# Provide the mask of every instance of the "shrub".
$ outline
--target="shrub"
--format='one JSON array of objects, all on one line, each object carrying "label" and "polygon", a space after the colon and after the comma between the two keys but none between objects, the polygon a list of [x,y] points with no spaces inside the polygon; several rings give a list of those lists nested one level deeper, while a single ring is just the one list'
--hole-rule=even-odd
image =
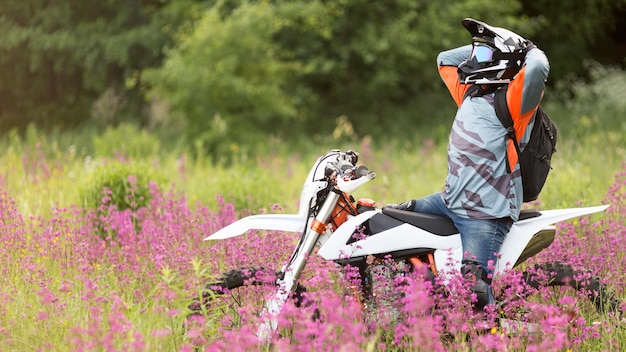
[{"label": "shrub", "polygon": [[139,210],[148,206],[151,196],[151,186],[159,187],[163,182],[161,177],[154,173],[153,168],[143,167],[137,163],[129,164],[116,161],[95,167],[80,191],[83,206],[86,212],[93,212],[97,218],[99,236],[107,240],[116,240],[116,230],[110,228],[105,225],[109,220],[110,215],[118,211],[127,211],[131,213],[130,217],[134,231],[138,233],[140,229],[136,216]]},{"label": "shrub", "polygon": [[158,185],[164,183],[160,176],[155,173],[153,168],[142,167],[140,164],[135,163],[131,164],[118,162],[111,162],[94,167],[82,188],[80,193],[86,209],[98,210],[103,205],[113,205],[116,209],[121,210],[129,209],[136,210],[146,206],[150,201],[149,183],[154,181]]}]

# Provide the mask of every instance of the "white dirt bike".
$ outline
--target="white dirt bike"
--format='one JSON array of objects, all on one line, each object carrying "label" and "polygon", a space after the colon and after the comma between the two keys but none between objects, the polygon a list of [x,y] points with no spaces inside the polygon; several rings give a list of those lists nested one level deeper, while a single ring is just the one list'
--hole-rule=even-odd
[{"label": "white dirt bike", "polygon": [[[298,214],[264,214],[245,217],[208,236],[205,240],[223,240],[241,235],[252,229],[302,233],[292,254],[271,283],[275,288],[271,296],[266,298],[257,335],[262,339],[268,338],[277,328],[276,316],[287,300],[294,297],[304,288],[297,282],[307,263],[307,258],[315,251],[324,259],[338,264],[357,266],[362,275],[360,293],[364,301],[371,297],[374,278],[368,270],[373,258],[389,258],[411,270],[418,268],[427,270],[430,276],[443,276],[443,286],[447,283],[446,274],[461,269],[462,251],[460,235],[449,218],[400,210],[390,207],[377,208],[373,201],[365,199],[355,201],[350,194],[376,177],[375,173],[358,164],[358,153],[350,151],[331,150],[315,162],[303,185]],[[557,231],[553,224],[573,218],[604,211],[609,205],[591,207],[540,211],[534,210],[522,210],[519,221],[513,224],[501,247],[499,259],[495,265],[494,279],[510,268],[515,268],[551,244]],[[543,264],[537,267],[548,275],[547,280],[536,280],[529,274],[523,273],[527,284],[532,287],[547,286],[566,286],[584,292],[598,311],[619,311],[620,303],[596,276],[585,275],[585,285],[577,280],[586,271],[559,262]],[[189,306],[193,314],[202,314],[203,306],[210,307],[245,286],[266,284],[267,280],[257,278],[257,268],[243,268],[229,271],[207,285],[203,295]],[[499,323],[506,328],[512,328],[511,321],[503,317]]]}]

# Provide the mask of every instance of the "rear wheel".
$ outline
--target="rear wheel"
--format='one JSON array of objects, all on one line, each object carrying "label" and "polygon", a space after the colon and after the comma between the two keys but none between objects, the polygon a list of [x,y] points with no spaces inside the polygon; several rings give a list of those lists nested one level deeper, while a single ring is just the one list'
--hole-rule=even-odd
[{"label": "rear wheel", "polygon": [[518,290],[513,294],[505,289],[501,294],[500,324],[502,328],[511,332],[538,333],[546,326],[548,314],[567,318],[570,327],[593,324],[604,320],[612,313],[621,316],[620,302],[616,297],[598,277],[587,270],[579,270],[561,262],[554,262],[534,266],[525,270],[522,275],[524,290]]}]

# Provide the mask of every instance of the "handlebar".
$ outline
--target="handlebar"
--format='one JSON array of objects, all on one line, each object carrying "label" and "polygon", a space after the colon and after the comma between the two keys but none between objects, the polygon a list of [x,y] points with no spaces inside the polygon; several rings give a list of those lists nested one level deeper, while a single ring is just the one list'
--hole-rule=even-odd
[{"label": "handlebar", "polygon": [[368,168],[366,166],[362,165],[356,165],[354,169],[354,175],[358,178],[365,176],[366,176],[371,173],[370,172]]},{"label": "handlebar", "polygon": [[[354,174],[355,170],[360,167],[356,164],[358,161],[358,152],[351,150],[344,152],[336,149],[330,151],[327,155],[333,154],[336,155],[336,160],[329,162],[326,166],[325,174],[328,176],[335,174],[343,177],[347,174]],[[362,177],[360,175],[356,177]]]},{"label": "handlebar", "polygon": [[358,157],[358,153],[352,150],[344,152],[337,150],[330,151],[338,156],[335,162],[330,162],[326,165],[325,176],[335,178],[337,186],[341,191],[350,193],[353,192],[365,183],[375,178],[376,174],[363,165],[357,165]]},{"label": "handlebar", "polygon": [[343,192],[351,193],[355,191],[363,185],[376,177],[375,172],[369,171],[366,167],[362,165],[358,165],[353,168],[352,173],[353,177],[346,178],[340,177],[337,178],[337,188]]}]

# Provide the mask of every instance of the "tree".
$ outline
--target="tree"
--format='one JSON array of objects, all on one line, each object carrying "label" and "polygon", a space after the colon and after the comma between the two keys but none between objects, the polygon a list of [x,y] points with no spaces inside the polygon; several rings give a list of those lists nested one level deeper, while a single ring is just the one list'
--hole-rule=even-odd
[{"label": "tree", "polygon": [[333,17],[319,1],[276,4],[265,2],[246,2],[232,9],[219,2],[202,15],[193,31],[182,37],[176,49],[168,52],[168,57],[162,67],[145,72],[143,78],[152,88],[151,96],[155,99],[164,99],[168,101],[176,118],[186,122],[186,135],[191,143],[200,142],[205,150],[214,155],[228,149],[230,145],[261,138],[275,131],[287,131],[293,123],[305,117],[309,107],[317,98],[314,92],[299,84],[298,78],[308,71],[306,62],[276,40],[285,30],[299,31],[314,36],[323,36],[329,32],[330,22]]},{"label": "tree", "polygon": [[141,125],[148,121],[147,105],[156,101],[170,104],[175,122],[182,121],[189,143],[196,142],[215,153],[233,143],[243,143],[271,134],[287,137],[315,133],[330,134],[341,115],[341,124],[352,125],[356,135],[379,134],[410,134],[419,126],[429,126],[434,119],[448,121],[455,108],[438,76],[434,59],[439,51],[470,42],[469,35],[460,24],[461,18],[471,17],[511,29],[536,42],[549,56],[552,68],[549,84],[554,85],[570,75],[586,75],[586,60],[624,65],[626,16],[626,0],[592,0],[584,3],[517,0],[439,0],[377,0],[120,0],[92,1],[74,0],[7,0],[0,8],[0,25],[3,35],[0,45],[0,132],[34,123],[41,127],[66,127],[89,123],[102,126],[129,119]]},{"label": "tree", "polygon": [[483,15],[486,20],[498,18],[503,25],[520,22],[513,16],[517,4],[515,0],[485,1],[477,4],[451,1],[445,6],[430,1],[394,0],[372,2],[363,0],[325,1],[290,1],[218,2],[203,15],[196,28],[169,51],[164,66],[147,72],[144,78],[152,87],[152,96],[169,101],[175,114],[188,122],[188,138],[202,140],[213,152],[227,141],[235,143],[254,139],[256,132],[290,134],[299,128],[324,133],[332,131],[337,117],[344,115],[359,121],[355,128],[360,135],[384,132],[380,127],[390,125],[389,117],[416,104],[418,96],[442,89],[435,63],[436,51],[469,42],[469,36],[462,28],[459,21],[469,12]]},{"label": "tree", "polygon": [[[89,1],[75,0],[44,1],[40,0],[6,1],[0,9],[0,26],[4,37],[0,44],[0,94],[2,98],[0,108],[0,131],[16,127],[23,128],[31,122],[43,127],[62,126],[75,126],[90,119],[93,103],[100,98],[114,99],[115,105],[102,108],[114,109],[113,118],[118,119],[125,114],[134,117],[141,116],[143,97],[137,81],[143,68],[161,65],[162,48],[171,42],[171,32],[189,18],[182,6],[195,4],[190,0],[184,0],[175,2],[128,0]],[[171,28],[168,34],[166,24]]]},{"label": "tree", "polygon": [[594,61],[607,65],[621,65],[626,68],[626,35],[626,0],[596,0],[563,2],[559,1],[537,0],[521,0],[522,8],[521,13],[533,19],[532,24],[534,28],[533,40],[545,50],[551,60],[551,80],[560,80],[574,76],[587,76],[589,72],[588,61]]}]

